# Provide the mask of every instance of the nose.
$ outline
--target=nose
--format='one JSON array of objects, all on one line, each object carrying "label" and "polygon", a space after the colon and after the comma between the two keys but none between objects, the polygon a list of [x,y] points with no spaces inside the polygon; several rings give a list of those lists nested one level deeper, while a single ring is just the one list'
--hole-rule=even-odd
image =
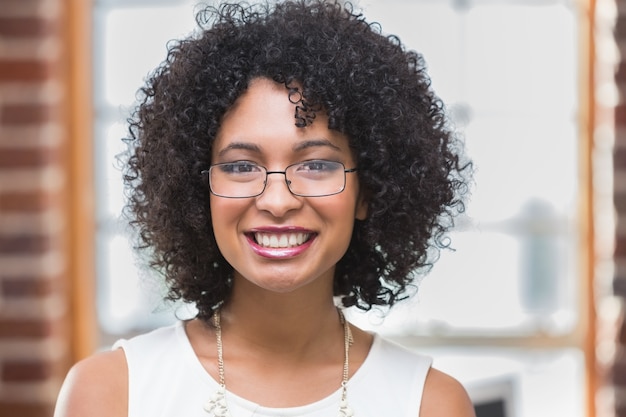
[{"label": "nose", "polygon": [[[302,207],[302,199],[292,194],[288,187],[286,177],[284,172],[268,172],[266,179],[267,183],[264,192],[256,198],[256,205],[259,210],[263,210],[269,212],[275,217],[282,217],[288,212]],[[281,173],[282,177],[277,175]]]}]

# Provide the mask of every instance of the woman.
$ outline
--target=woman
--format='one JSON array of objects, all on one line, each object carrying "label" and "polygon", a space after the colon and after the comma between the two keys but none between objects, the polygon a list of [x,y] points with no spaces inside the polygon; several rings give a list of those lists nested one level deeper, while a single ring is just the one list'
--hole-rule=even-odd
[{"label": "woman", "polygon": [[171,47],[167,58],[142,90],[144,96],[131,122],[130,150],[125,172],[131,214],[153,267],[167,279],[170,299],[194,303],[198,317],[116,344],[113,350],[81,361],[70,371],[59,397],[55,417],[222,416],[357,416],[472,417],[472,405],[458,381],[431,367],[431,360],[350,325],[343,317],[342,307],[368,308],[391,305],[403,298],[414,279],[428,270],[441,247],[453,216],[461,210],[466,183],[457,142],[447,126],[441,102],[431,90],[421,56],[405,49],[396,37],[387,37],[342,2],[298,0],[263,6],[226,5],[199,13],[200,33]]}]

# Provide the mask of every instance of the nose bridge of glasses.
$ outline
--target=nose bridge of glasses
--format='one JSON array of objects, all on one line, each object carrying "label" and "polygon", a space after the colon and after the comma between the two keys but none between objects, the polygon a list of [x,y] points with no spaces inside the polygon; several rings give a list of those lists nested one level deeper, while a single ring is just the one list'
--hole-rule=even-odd
[{"label": "nose bridge of glasses", "polygon": [[267,189],[269,176],[273,174],[281,174],[284,176],[284,180],[286,185],[290,192],[291,192],[291,182],[287,177],[287,171],[285,170],[283,171],[266,171],[266,174],[264,183],[265,189],[266,187]]}]

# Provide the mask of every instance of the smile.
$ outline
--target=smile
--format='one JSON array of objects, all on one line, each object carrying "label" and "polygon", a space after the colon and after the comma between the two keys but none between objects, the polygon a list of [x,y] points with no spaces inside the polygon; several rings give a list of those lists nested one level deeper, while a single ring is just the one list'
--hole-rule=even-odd
[{"label": "smile", "polygon": [[309,240],[312,234],[308,233],[286,233],[280,234],[255,232],[254,235],[254,239],[259,246],[266,248],[287,248],[296,247],[301,245]]}]

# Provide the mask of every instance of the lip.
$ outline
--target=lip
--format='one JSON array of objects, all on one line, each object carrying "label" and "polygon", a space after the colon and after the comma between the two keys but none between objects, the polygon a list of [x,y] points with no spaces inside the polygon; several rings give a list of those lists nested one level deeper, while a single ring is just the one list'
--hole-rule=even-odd
[{"label": "lip", "polygon": [[[300,255],[308,249],[316,238],[317,234],[311,230],[299,227],[271,227],[254,228],[245,233],[246,238],[253,252],[261,257],[275,259],[283,259],[292,258]],[[275,247],[263,246],[256,241],[255,237],[259,234],[275,237],[279,239],[283,238],[281,245],[282,247]],[[301,241],[304,237],[306,240],[299,244],[296,241]],[[276,240],[273,241],[276,245]]]}]

